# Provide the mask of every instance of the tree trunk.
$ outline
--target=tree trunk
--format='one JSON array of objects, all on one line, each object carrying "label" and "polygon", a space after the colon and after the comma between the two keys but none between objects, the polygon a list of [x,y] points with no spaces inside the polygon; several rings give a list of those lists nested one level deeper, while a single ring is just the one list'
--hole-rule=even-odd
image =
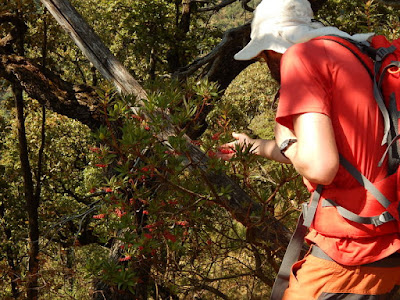
[{"label": "tree trunk", "polygon": [[[7,273],[10,279],[11,291],[12,297],[17,300],[20,294],[20,290],[17,282],[21,276],[19,268],[16,262],[16,257],[13,250],[14,250],[11,244],[12,238],[12,231],[10,226],[4,221],[3,227],[5,238],[4,242],[5,246],[5,250],[9,269]],[[6,216],[5,217],[5,212],[4,199],[2,204],[0,206],[0,218],[4,220]]]},{"label": "tree trunk", "polygon": [[26,205],[28,216],[29,254],[29,263],[27,277],[27,300],[38,300],[38,281],[39,261],[38,257],[39,253],[39,226],[38,213],[39,201],[34,195],[34,187],[28,153],[28,147],[25,129],[23,94],[22,89],[14,86],[13,89],[17,111],[18,136],[19,140],[19,148],[21,165],[24,181],[24,190]]}]

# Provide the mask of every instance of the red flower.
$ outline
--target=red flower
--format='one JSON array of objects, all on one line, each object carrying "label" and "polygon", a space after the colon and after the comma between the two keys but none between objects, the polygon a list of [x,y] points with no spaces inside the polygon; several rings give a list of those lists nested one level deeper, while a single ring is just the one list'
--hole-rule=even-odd
[{"label": "red flower", "polygon": [[100,168],[105,168],[109,165],[105,164],[96,164],[94,165]]},{"label": "red flower", "polygon": [[210,138],[213,140],[219,140],[221,133],[216,133]]},{"label": "red flower", "polygon": [[96,192],[96,188],[91,188],[90,191],[90,193],[95,193]]},{"label": "red flower", "polygon": [[196,146],[198,146],[202,145],[202,142],[197,140],[192,140],[191,143]]},{"label": "red flower", "polygon": [[153,238],[151,234],[146,233],[144,234],[145,238],[150,239],[152,239]]},{"label": "red flower", "polygon": [[188,226],[189,224],[189,222],[187,221],[177,221],[176,224],[182,226]]},{"label": "red flower", "polygon": [[147,210],[143,210],[143,214],[146,215],[150,214],[149,213]]},{"label": "red flower", "polygon": [[148,204],[148,201],[147,201],[143,199],[138,199],[139,201],[146,205]]},{"label": "red flower", "polygon": [[96,219],[101,219],[105,217],[105,214],[97,214],[99,215],[94,215],[93,218]]},{"label": "red flower", "polygon": [[118,208],[116,208],[115,211],[116,215],[120,218],[126,214],[126,212]]},{"label": "red flower", "polygon": [[217,157],[216,156],[216,152],[215,152],[211,150],[210,149],[207,153],[207,155],[211,158]]},{"label": "red flower", "polygon": [[110,188],[105,188],[104,192],[105,191],[107,193],[111,193],[114,191]]},{"label": "red flower", "polygon": [[176,242],[177,238],[176,240],[176,236],[167,231],[166,230],[163,234],[165,238],[173,242]]},{"label": "red flower", "polygon": [[100,152],[100,148],[96,147],[89,147],[89,150],[93,152],[98,153]]},{"label": "red flower", "polygon": [[138,119],[136,120],[142,121],[143,120],[142,117],[138,116],[140,115],[133,114],[130,116],[134,119]]},{"label": "red flower", "polygon": [[129,255],[128,255],[124,257],[119,259],[120,262],[128,261],[131,260],[132,257]]},{"label": "red flower", "polygon": [[148,229],[150,232],[154,230],[153,229],[158,227],[159,226],[164,224],[164,222],[162,221],[157,221],[157,222],[144,226],[144,228]]},{"label": "red flower", "polygon": [[147,131],[151,130],[149,129],[151,128],[147,125],[143,128]]}]

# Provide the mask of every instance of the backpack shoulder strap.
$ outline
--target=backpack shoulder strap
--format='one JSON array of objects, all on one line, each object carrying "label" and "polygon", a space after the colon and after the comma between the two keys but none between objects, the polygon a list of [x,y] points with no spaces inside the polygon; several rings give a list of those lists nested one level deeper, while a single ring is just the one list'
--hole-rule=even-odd
[{"label": "backpack shoulder strap", "polygon": [[326,40],[334,42],[349,50],[360,62],[364,67],[367,71],[372,80],[374,78],[374,74],[373,59],[375,59],[376,53],[376,49],[364,43],[355,41],[351,39],[346,38],[335,35],[325,35],[327,36],[322,36],[314,38],[314,40]]},{"label": "backpack shoulder strap", "polygon": [[297,225],[288,245],[280,267],[274,282],[273,287],[271,293],[270,300],[282,300],[285,290],[288,288],[291,269],[294,263],[299,260],[300,256],[304,243],[304,239],[307,233],[308,228],[303,225],[304,220],[302,212],[298,219]]},{"label": "backpack shoulder strap", "polygon": [[396,48],[389,43],[389,47],[381,47],[375,50],[375,46],[382,44],[387,45],[384,40],[386,38],[382,36],[376,36],[375,42],[372,47],[364,43],[333,35],[316,37],[315,39],[327,40],[335,42],[346,48],[358,59],[368,72],[373,82],[373,93],[375,99],[382,114],[384,122],[384,133],[381,145],[387,144],[390,127],[390,117],[381,91],[382,77],[379,77],[379,72],[385,57],[393,52]]},{"label": "backpack shoulder strap", "polygon": [[316,189],[313,193],[310,205],[308,208],[306,203],[303,204],[303,209],[298,219],[297,225],[295,230],[288,245],[272,289],[270,300],[281,300],[285,291],[288,287],[289,283],[290,274],[292,266],[295,262],[299,260],[304,243],[304,239],[313,220],[318,204],[320,200],[323,187],[322,185],[318,185]]}]

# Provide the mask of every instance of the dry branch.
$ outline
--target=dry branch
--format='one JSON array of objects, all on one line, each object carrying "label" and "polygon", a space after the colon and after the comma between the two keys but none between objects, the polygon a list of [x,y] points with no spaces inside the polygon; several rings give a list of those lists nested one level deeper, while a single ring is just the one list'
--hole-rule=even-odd
[{"label": "dry branch", "polygon": [[77,11],[73,7],[68,1],[62,0],[40,0],[42,2],[57,21],[71,37],[84,54],[107,80],[113,82],[117,89],[124,94],[134,94],[137,98],[142,99],[146,98],[146,93],[136,80],[135,80],[123,66],[112,54],[108,48],[104,44],[98,36]]}]

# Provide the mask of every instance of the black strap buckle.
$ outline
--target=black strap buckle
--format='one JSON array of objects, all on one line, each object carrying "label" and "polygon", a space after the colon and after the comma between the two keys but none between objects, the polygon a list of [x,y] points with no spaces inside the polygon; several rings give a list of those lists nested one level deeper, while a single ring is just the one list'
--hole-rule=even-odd
[{"label": "black strap buckle", "polygon": [[373,219],[372,221],[375,226],[379,226],[386,223],[394,220],[394,218],[387,210],[380,215]]},{"label": "black strap buckle", "polygon": [[391,46],[387,48],[383,47],[378,49],[376,53],[376,61],[377,61],[381,62],[386,56],[392,53],[396,50],[396,47],[393,45],[391,45]]}]

